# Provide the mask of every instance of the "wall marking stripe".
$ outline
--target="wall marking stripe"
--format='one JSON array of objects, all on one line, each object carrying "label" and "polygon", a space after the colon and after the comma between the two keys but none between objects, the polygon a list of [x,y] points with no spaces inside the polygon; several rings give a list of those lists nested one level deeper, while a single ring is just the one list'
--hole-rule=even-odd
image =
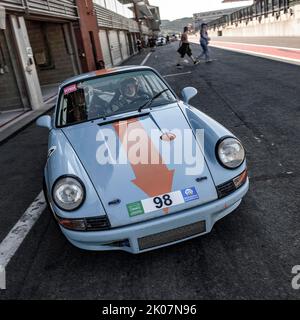
[{"label": "wall marking stripe", "polygon": [[257,44],[241,42],[224,41],[212,40],[211,44],[216,44],[214,43],[222,44],[220,43],[228,44],[241,45],[245,45],[266,48],[270,48],[287,50],[292,51],[300,51],[300,48],[288,47],[277,46],[267,45]]},{"label": "wall marking stripe", "polygon": [[297,65],[300,65],[300,60],[298,59],[294,59],[282,56],[274,55],[263,53],[252,51],[240,49],[233,48],[217,45],[215,45],[211,44],[210,46],[225,50],[232,51],[240,53],[252,55],[258,57],[265,58],[273,60],[277,60],[281,62],[289,63]]},{"label": "wall marking stripe", "polygon": [[263,54],[285,58],[300,60],[300,50],[296,51],[295,50],[277,49],[279,48],[263,47],[261,46],[259,47],[246,44],[231,44],[219,42],[214,42],[210,45],[218,47],[225,47],[238,50],[242,50]]},{"label": "wall marking stripe", "polygon": [[[300,51],[300,48],[291,47],[287,47],[271,45],[258,44],[242,42],[226,41],[212,39],[210,43],[210,46],[214,44],[219,44],[223,43],[224,44],[243,45],[259,47],[266,48],[270,48],[282,50],[295,51]],[[191,39],[190,43],[197,44],[199,45],[199,39]]]}]

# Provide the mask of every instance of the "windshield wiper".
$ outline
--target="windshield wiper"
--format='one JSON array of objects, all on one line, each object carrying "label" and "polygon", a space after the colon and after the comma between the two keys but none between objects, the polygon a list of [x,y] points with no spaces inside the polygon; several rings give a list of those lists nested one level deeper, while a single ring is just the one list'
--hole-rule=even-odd
[{"label": "windshield wiper", "polygon": [[148,107],[151,106],[152,102],[160,96],[165,92],[171,90],[167,88],[163,90],[155,95],[140,107],[139,107],[138,111],[141,112],[142,110],[143,109]]}]

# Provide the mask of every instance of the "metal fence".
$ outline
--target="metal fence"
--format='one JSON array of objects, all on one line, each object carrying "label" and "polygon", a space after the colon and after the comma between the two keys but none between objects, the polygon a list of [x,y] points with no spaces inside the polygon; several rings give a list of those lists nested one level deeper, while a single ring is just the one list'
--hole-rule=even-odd
[{"label": "metal fence", "polygon": [[241,9],[230,14],[209,22],[209,27],[215,29],[221,27],[223,27],[240,23],[244,21],[248,22],[256,18],[261,19],[270,15],[275,16],[277,19],[281,13],[287,13],[290,7],[299,2],[299,0],[258,0],[252,5],[248,7]]}]

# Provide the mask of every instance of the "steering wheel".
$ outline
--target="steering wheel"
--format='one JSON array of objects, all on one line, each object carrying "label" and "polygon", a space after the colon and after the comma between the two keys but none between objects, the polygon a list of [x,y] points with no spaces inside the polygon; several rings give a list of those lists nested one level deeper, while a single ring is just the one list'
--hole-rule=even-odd
[{"label": "steering wheel", "polygon": [[113,106],[117,106],[120,109],[131,109],[134,107],[139,107],[144,103],[145,103],[153,97],[147,93],[143,93],[143,94],[136,98],[125,104],[120,101],[111,101],[110,105],[111,109]]},{"label": "steering wheel", "polygon": [[94,118],[104,116],[108,114],[112,113],[112,111],[108,102],[102,99],[101,99],[95,95],[94,95],[91,101],[89,109],[89,118]]}]

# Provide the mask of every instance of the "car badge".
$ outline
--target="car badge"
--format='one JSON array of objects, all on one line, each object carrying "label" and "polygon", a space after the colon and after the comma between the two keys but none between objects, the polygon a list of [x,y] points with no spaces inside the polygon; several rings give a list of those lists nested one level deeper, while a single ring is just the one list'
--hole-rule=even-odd
[{"label": "car badge", "polygon": [[175,134],[170,132],[165,132],[167,133],[163,133],[160,138],[163,141],[168,141],[170,142],[176,139],[176,135]]},{"label": "car badge", "polygon": [[121,200],[120,199],[116,199],[111,201],[107,204],[110,205],[116,205],[121,203]]},{"label": "car badge", "polygon": [[48,158],[50,158],[55,151],[56,150],[56,146],[52,146],[48,151],[47,159]]}]

